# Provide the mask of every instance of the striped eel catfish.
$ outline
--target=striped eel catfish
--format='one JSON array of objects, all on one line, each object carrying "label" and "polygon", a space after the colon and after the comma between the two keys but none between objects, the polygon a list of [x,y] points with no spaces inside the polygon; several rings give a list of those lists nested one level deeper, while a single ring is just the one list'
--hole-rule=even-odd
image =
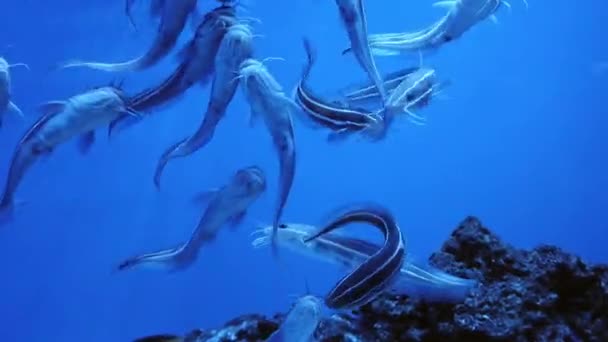
[{"label": "striped eel catfish", "polygon": [[373,54],[377,56],[389,56],[415,52],[435,50],[444,44],[459,38],[476,24],[488,18],[495,21],[494,15],[501,5],[510,6],[505,0],[449,0],[449,1],[437,1],[434,6],[448,8],[448,13],[425,29],[415,32],[373,34],[369,36],[369,43]]},{"label": "striped eel catfish", "polygon": [[[251,112],[251,122],[255,123],[256,119],[262,118],[272,138],[279,159],[280,171],[279,169],[278,193],[273,222],[273,231],[276,232],[292,187],[295,175],[297,156],[292,117],[292,113],[298,110],[297,106],[284,92],[282,87],[261,61],[250,58],[241,63],[239,74],[241,87],[250,106]],[[274,257],[278,256],[278,250],[273,242],[272,250]]]},{"label": "striped eel catfish", "polygon": [[85,153],[89,150],[95,139],[95,130],[106,125],[118,116],[125,115],[140,116],[130,105],[128,98],[123,91],[117,88],[107,86],[92,89],[88,91],[71,97],[64,101],[54,101],[46,103],[40,108],[43,114],[30,128],[21,139],[14,152],[6,181],[5,188],[0,201],[0,216],[10,219],[15,205],[14,195],[26,173],[41,156],[48,155],[58,146],[75,137],[79,137],[79,147],[81,152]]},{"label": "striped eel catfish", "polygon": [[303,240],[306,244],[332,231],[352,223],[368,223],[380,230],[384,236],[383,246],[338,282],[325,298],[325,303],[329,308],[338,309],[353,309],[371,301],[380,293],[386,290],[398,275],[404,262],[405,246],[401,231],[394,217],[386,208],[373,204],[359,204],[339,211],[336,217],[317,232]]},{"label": "striped eel catfish", "polygon": [[121,271],[138,267],[158,267],[172,272],[186,269],[195,262],[202,246],[209,243],[215,239],[222,227],[229,223],[234,227],[241,223],[245,216],[248,209],[260,196],[266,190],[266,179],[262,170],[256,166],[252,166],[237,170],[228,183],[219,189],[201,194],[195,199],[201,201],[207,199],[208,205],[191,236],[185,243],[181,243],[175,247],[145,254],[136,255],[125,260],[118,265],[117,270]]},{"label": "striped eel catfish", "polygon": [[160,182],[163,171],[169,161],[173,159],[189,156],[205,146],[212,140],[216,128],[225,115],[227,108],[234,96],[239,84],[239,79],[235,76],[242,62],[251,57],[253,49],[252,45],[253,35],[249,27],[244,24],[236,24],[229,28],[221,43],[216,56],[214,77],[209,102],[202,122],[197,130],[190,137],[183,139],[169,147],[159,158],[154,176],[154,183],[157,189],[160,189]]},{"label": "striped eel catfish", "polygon": [[[131,98],[132,105],[137,111],[145,112],[167,104],[183,94],[195,84],[199,83],[204,86],[209,82],[214,71],[215,58],[223,37],[230,27],[237,23],[236,10],[233,6],[223,4],[207,13],[197,28],[194,36],[179,54],[181,63],[171,75],[158,85],[140,92]],[[119,127],[129,126],[136,123],[127,116],[122,116],[110,124],[108,135],[111,135],[113,131]]]},{"label": "striped eel catfish", "polygon": [[[380,249],[379,245],[368,241],[348,236],[334,231],[307,243],[303,242],[318,231],[318,227],[305,224],[290,223],[281,225],[278,234],[278,242],[279,246],[305,256],[329,263],[338,265],[348,270],[352,270]],[[476,286],[476,281],[457,277],[444,272],[429,265],[425,265],[411,260],[411,256],[407,256],[398,276],[386,291],[390,293],[417,297],[430,302],[461,302],[465,297],[472,287]],[[271,226],[265,226],[253,232],[255,239],[251,242],[254,248],[261,248],[269,244],[269,238],[271,230]]]},{"label": "striped eel catfish", "polygon": [[383,102],[386,103],[387,97],[387,93],[381,78],[369,45],[366,15],[365,9],[363,4],[363,0],[335,0],[339,10],[341,19],[350,41],[353,53],[360,66],[365,70],[370,80],[372,80],[381,95]]},{"label": "striped eel catfish", "polygon": [[308,39],[304,38],[303,44],[307,57],[307,61],[303,69],[301,78],[297,86],[294,91],[293,97],[295,102],[301,109],[298,116],[303,123],[313,128],[324,128],[333,131],[327,136],[328,141],[335,141],[343,139],[353,134],[360,133],[371,140],[376,140],[380,135],[378,130],[381,126],[382,117],[378,115],[374,112],[358,108],[354,108],[336,101],[327,101],[316,95],[310,90],[306,83],[316,59],[316,54],[311,43]]}]

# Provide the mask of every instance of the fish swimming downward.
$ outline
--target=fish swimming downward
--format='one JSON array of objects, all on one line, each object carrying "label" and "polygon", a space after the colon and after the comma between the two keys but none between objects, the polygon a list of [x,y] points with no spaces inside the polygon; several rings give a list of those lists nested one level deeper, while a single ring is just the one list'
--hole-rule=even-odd
[{"label": "fish swimming downward", "polygon": [[[296,165],[296,150],[292,118],[292,113],[299,110],[298,106],[285,94],[281,86],[261,62],[250,58],[241,64],[239,77],[243,91],[251,109],[251,120],[253,124],[258,117],[262,117],[272,137],[279,159],[280,166],[279,179],[279,193],[273,223],[273,231],[275,235],[294,180]],[[274,242],[271,245],[274,256],[278,251]]]},{"label": "fish swimming downward", "polygon": [[204,119],[196,132],[188,138],[182,140],[168,148],[162,155],[157,164],[153,182],[159,190],[160,181],[164,168],[171,159],[188,156],[205,146],[212,140],[216,127],[224,116],[228,106],[233,98],[239,83],[238,74],[241,63],[252,56],[252,44],[253,34],[246,24],[237,24],[229,28],[222,41],[216,56],[214,77],[210,97]]},{"label": "fish swimming downward", "polygon": [[198,196],[199,201],[209,198],[208,205],[201,218],[188,241],[173,248],[161,250],[157,252],[138,255],[125,260],[116,268],[120,271],[137,267],[150,266],[167,270],[171,272],[186,269],[195,262],[202,246],[214,240],[222,227],[229,224],[235,228],[243,220],[249,207],[253,204],[266,189],[266,180],[263,171],[255,165],[238,170],[232,177],[228,184],[217,190],[209,193],[204,193]]},{"label": "fish swimming downward", "polygon": [[4,58],[0,57],[0,128],[3,124],[3,117],[5,112],[11,111],[22,117],[24,116],[20,108],[11,101],[11,78],[10,69],[14,67],[20,66],[30,69],[25,63],[9,64]]},{"label": "fish swimming downward", "polygon": [[[142,55],[128,61],[116,63],[91,62],[76,60],[68,61],[60,65],[60,68],[83,67],[111,72],[132,71],[137,71],[146,69],[156,64],[163,58],[168,55],[172,48],[175,46],[179,36],[183,30],[188,17],[192,16],[194,21],[199,19],[195,16],[199,13],[196,9],[197,4],[197,0],[151,0],[151,15],[155,17],[160,17],[160,21],[154,41],[148,51]],[[132,5],[135,0],[126,0],[126,13],[132,23],[131,12]]]},{"label": "fish swimming downward", "polygon": [[314,333],[322,317],[322,301],[313,295],[304,295],[296,300],[278,330],[273,333],[269,338],[264,341],[269,342],[309,342],[313,341]]},{"label": "fish swimming downward", "polygon": [[342,22],[347,32],[351,45],[351,49],[360,65],[365,71],[373,82],[378,90],[383,101],[386,102],[387,98],[387,93],[378,70],[376,66],[374,58],[372,54],[368,37],[368,33],[365,9],[363,4],[363,0],[335,0],[339,9]]},{"label": "fish swimming downward", "polygon": [[14,201],[14,195],[26,172],[40,156],[49,154],[59,145],[74,137],[79,136],[79,147],[81,152],[85,153],[89,150],[95,139],[94,130],[106,125],[117,117],[123,115],[139,116],[140,115],[131,108],[127,97],[121,90],[114,87],[100,87],[72,97],[65,101],[56,101],[47,103],[41,107],[43,114],[26,133],[19,142],[12,158],[4,191],[0,203],[0,215],[5,216],[12,213]]},{"label": "fish swimming downward", "polygon": [[[377,244],[336,232],[332,232],[308,242],[304,242],[318,231],[318,227],[305,224],[290,223],[281,225],[278,234],[278,242],[281,247],[314,259],[341,266],[349,271],[355,268],[380,249],[382,247]],[[408,255],[398,275],[387,289],[386,292],[420,298],[429,302],[462,302],[471,289],[476,285],[476,281],[454,276],[431,266],[414,261]],[[251,242],[254,248],[261,248],[269,244],[272,227],[270,225],[261,228],[252,233],[256,238]]]},{"label": "fish swimming downward", "polygon": [[[397,55],[405,53],[418,53],[424,51],[428,51],[435,50],[444,44],[459,38],[476,24],[488,18],[496,21],[494,15],[501,5],[509,6],[505,0],[449,0],[449,1],[437,1],[434,6],[444,7],[448,9],[448,13],[425,29],[415,32],[372,34],[369,37],[369,42],[373,54],[377,56],[388,56]],[[344,51],[347,52],[352,50],[350,48]]]},{"label": "fish swimming downward", "polygon": [[[208,83],[214,70],[216,55],[222,40],[229,28],[237,23],[236,10],[232,5],[223,4],[206,14],[196,30],[194,36],[178,55],[181,62],[174,72],[162,82],[156,86],[145,90],[135,95],[131,99],[134,108],[141,112],[148,112],[170,103],[176,99],[197,83],[204,87]],[[128,127],[138,122],[127,116],[122,116],[110,124],[108,135],[111,136],[115,130]]]},{"label": "fish swimming downward", "polygon": [[304,243],[308,243],[346,225],[353,223],[368,223],[381,231],[384,236],[384,242],[382,246],[368,257],[358,266],[338,282],[325,298],[325,303],[329,308],[338,309],[354,309],[371,301],[380,293],[390,288],[394,281],[399,275],[404,262],[405,246],[401,231],[394,217],[386,208],[373,204],[357,204],[338,210],[331,220],[317,232],[304,239]]}]

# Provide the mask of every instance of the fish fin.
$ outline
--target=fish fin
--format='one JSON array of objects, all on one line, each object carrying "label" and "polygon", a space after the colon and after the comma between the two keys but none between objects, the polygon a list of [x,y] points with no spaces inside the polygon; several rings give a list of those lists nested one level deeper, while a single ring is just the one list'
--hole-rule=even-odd
[{"label": "fish fin", "polygon": [[43,115],[53,115],[58,113],[64,110],[67,104],[67,102],[63,101],[51,101],[41,105],[39,108]]},{"label": "fish fin", "polygon": [[75,59],[60,63],[54,67],[57,69],[62,69],[80,67],[97,70],[108,72],[121,72],[132,71],[136,70],[141,67],[141,57],[137,57],[130,60],[122,62],[111,63],[79,60]]},{"label": "fish fin", "polygon": [[192,199],[192,201],[194,204],[203,206],[208,204],[208,203],[220,190],[219,188],[215,188],[206,191],[202,191],[196,194]]},{"label": "fish fin", "polygon": [[346,48],[340,53],[343,55],[345,55],[351,52],[352,52],[352,48],[350,47]]},{"label": "fish fin", "polygon": [[339,130],[328,134],[327,138],[327,142],[331,143],[335,143],[340,142],[345,140],[350,136],[352,135],[352,132],[345,128],[343,128]]},{"label": "fish fin", "polygon": [[183,342],[184,340],[183,338],[177,335],[167,334],[158,334],[160,335],[156,335],[146,336],[135,340],[132,342]]},{"label": "fish fin", "polygon": [[91,147],[95,141],[95,131],[91,130],[91,131],[85,133],[80,136],[78,142],[78,147],[81,154],[87,154],[90,150]]},{"label": "fish fin", "polygon": [[247,212],[248,211],[244,211],[240,213],[238,213],[236,214],[231,217],[230,216],[229,222],[228,220],[231,229],[235,231],[236,230],[237,230],[239,226],[244,220],[246,216]]},{"label": "fish fin", "polygon": [[370,47],[371,50],[373,55],[378,56],[396,56],[400,54],[398,51],[386,48]]},{"label": "fish fin", "polygon": [[432,6],[434,7],[450,9],[454,7],[457,3],[459,1],[451,0],[448,0],[444,1],[438,1],[433,3]]},{"label": "fish fin", "polygon": [[150,253],[137,255],[126,259],[114,268],[114,272],[123,271],[141,266],[148,268],[160,268],[170,272],[184,269],[195,261],[196,255],[193,254],[186,250],[186,244],[181,244],[176,247],[161,250]]},{"label": "fish fin", "polygon": [[499,21],[497,17],[495,16],[497,15],[493,15],[489,16],[490,21],[491,21],[495,24],[499,24]]},{"label": "fish fin", "polygon": [[24,115],[22,111],[16,104],[11,101],[8,105],[8,108],[22,118],[24,117]]}]

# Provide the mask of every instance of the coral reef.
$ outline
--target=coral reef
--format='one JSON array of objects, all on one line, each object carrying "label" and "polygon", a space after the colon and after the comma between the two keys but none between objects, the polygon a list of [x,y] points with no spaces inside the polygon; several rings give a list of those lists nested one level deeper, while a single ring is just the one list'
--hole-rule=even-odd
[{"label": "coral reef", "polygon": [[[323,320],[314,334],[318,341],[546,341],[608,341],[608,265],[591,266],[556,247],[543,245],[529,251],[517,249],[503,242],[476,218],[468,217],[454,231],[439,252],[434,253],[430,259],[431,264],[456,276],[479,280],[479,286],[473,289],[464,302],[457,304],[428,303],[405,296],[384,295],[357,310],[347,314],[336,314]],[[279,326],[283,315],[268,318],[257,315],[246,315],[229,322],[222,328],[210,331],[195,330],[184,339],[189,342],[218,341],[263,341]]]}]

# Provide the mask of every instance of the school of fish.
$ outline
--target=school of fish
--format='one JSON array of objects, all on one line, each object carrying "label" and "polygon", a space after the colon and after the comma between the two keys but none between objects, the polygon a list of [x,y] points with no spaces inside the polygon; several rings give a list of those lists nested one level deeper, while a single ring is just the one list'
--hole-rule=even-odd
[{"label": "school of fish", "polygon": [[[88,90],[64,100],[51,101],[40,106],[41,115],[22,137],[15,148],[0,198],[1,225],[10,225],[18,214],[16,195],[29,170],[43,156],[50,156],[57,146],[76,138],[80,153],[89,153],[98,129],[106,129],[108,137],[164,110],[195,85],[211,85],[208,103],[200,124],[189,136],[177,139],[159,158],[153,179],[154,186],[160,190],[162,176],[171,159],[187,157],[202,149],[213,139],[216,128],[225,116],[236,93],[241,91],[249,106],[252,126],[261,119],[273,144],[278,162],[278,186],[275,206],[269,224],[253,232],[252,248],[271,247],[273,257],[278,257],[279,249],[290,250],[343,267],[347,272],[323,299],[307,293],[296,300],[280,328],[267,341],[314,341],[314,332],[323,315],[323,305],[332,310],[352,310],[371,301],[383,292],[420,296],[428,301],[462,301],[475,282],[453,276],[429,266],[412,262],[408,257],[405,238],[395,216],[388,208],[376,203],[352,203],[333,211],[326,222],[319,225],[300,223],[283,224],[283,212],[289,202],[292,186],[298,179],[297,134],[294,119],[304,124],[304,128],[325,131],[329,142],[344,141],[354,135],[371,143],[387,138],[396,119],[423,126],[427,121],[420,113],[449,83],[439,78],[435,69],[425,65],[409,66],[383,74],[376,65],[376,58],[437,51],[445,44],[460,38],[475,25],[486,20],[495,20],[495,14],[502,7],[511,7],[505,0],[461,0],[439,1],[433,5],[448,9],[446,14],[418,31],[394,33],[369,33],[364,0],[335,0],[336,13],[343,28],[347,49],[337,49],[335,53],[353,57],[366,81],[337,90],[335,96],[324,95],[312,88],[309,79],[317,58],[315,46],[308,37],[302,39],[306,62],[292,93],[286,92],[265,63],[269,58],[255,55],[253,19],[241,15],[242,5],[233,0],[214,0],[218,6],[202,16],[198,6],[212,0],[150,0],[150,16],[158,20],[156,34],[149,49],[138,57],[122,62],[87,61],[74,59],[59,64],[58,68],[88,68],[106,72],[144,72],[172,53],[189,20],[193,29],[193,36],[178,53],[179,65],[163,81],[146,89],[130,94],[117,85],[105,85]],[[249,165],[238,170],[217,189],[200,192],[192,202],[202,207],[200,219],[189,238],[163,250],[131,256],[118,263],[114,272],[148,267],[173,272],[193,267],[203,246],[213,242],[224,226],[235,228],[243,222],[248,209],[267,189],[266,173],[257,165]],[[10,64],[0,56],[0,127],[6,129],[4,118],[8,111],[23,117],[22,111],[12,100],[11,69],[20,66],[30,69],[25,63]],[[383,234],[383,243],[379,245],[338,231],[353,223],[368,225]],[[187,341],[184,337],[164,334],[136,339],[141,342]],[[125,0],[125,15],[135,29],[132,13],[135,0]]]}]

